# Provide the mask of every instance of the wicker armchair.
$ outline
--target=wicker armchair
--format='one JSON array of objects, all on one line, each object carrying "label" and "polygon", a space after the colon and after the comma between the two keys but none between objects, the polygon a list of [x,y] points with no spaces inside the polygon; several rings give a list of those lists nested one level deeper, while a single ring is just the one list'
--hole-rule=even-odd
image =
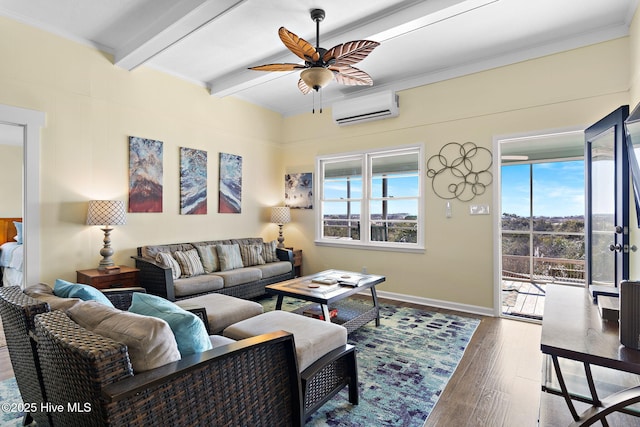
[{"label": "wicker armchair", "polygon": [[[81,328],[61,311],[51,311],[48,304],[28,296],[18,287],[0,287],[0,308],[11,361],[23,400],[38,406],[45,401],[49,408],[63,408],[63,411],[37,412],[25,415],[25,424],[35,419],[39,426],[142,425],[302,425],[304,413],[300,375],[298,371],[293,335],[280,331],[244,340],[185,358],[149,371],[133,375],[126,346]],[[128,308],[132,293],[140,288],[108,290],[105,294],[118,308]]]},{"label": "wicker armchair", "polygon": [[303,413],[301,387],[292,335],[281,331],[244,340],[201,353],[134,376],[129,361],[126,346],[83,329],[61,312],[55,311],[37,316],[35,320],[38,348],[48,402],[65,409],[51,414],[54,425],[74,426],[109,425],[301,425]]}]

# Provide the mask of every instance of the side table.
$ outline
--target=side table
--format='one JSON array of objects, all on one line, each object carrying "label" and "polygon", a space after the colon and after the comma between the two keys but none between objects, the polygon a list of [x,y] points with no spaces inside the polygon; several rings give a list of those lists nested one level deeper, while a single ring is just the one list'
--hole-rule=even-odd
[{"label": "side table", "polygon": [[301,277],[302,275],[302,250],[298,249],[292,249],[294,260],[293,268],[294,268],[296,278],[297,277]]},{"label": "side table", "polygon": [[138,286],[138,275],[139,269],[126,266],[120,266],[120,271],[117,273],[105,273],[96,269],[78,270],[77,272],[77,283],[87,284],[98,289],[103,289],[125,287],[134,287]]}]

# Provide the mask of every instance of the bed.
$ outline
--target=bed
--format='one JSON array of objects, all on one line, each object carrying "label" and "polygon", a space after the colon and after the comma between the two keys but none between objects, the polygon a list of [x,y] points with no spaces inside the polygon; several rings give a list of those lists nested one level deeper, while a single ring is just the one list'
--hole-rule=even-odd
[{"label": "bed", "polygon": [[[0,218],[0,276],[2,280],[2,286],[23,286],[23,254],[22,235],[21,230],[22,218]],[[16,227],[15,223],[19,223],[18,228]]]}]

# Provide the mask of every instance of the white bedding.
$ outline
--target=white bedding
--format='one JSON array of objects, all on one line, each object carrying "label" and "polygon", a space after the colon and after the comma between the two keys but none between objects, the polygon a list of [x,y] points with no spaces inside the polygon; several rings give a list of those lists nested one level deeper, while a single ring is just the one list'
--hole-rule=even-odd
[{"label": "white bedding", "polygon": [[22,286],[23,280],[23,276],[22,272],[23,268],[23,245],[19,244],[16,242],[8,242],[0,245],[0,266],[2,269],[2,276],[3,286]]}]

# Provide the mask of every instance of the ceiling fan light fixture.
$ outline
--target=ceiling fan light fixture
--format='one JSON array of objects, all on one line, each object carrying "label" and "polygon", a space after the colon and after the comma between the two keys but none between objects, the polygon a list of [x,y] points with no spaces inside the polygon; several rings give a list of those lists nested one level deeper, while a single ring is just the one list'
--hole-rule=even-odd
[{"label": "ceiling fan light fixture", "polygon": [[326,68],[320,67],[313,67],[303,70],[300,75],[300,76],[307,86],[317,91],[321,88],[325,87],[333,78],[333,72]]}]

